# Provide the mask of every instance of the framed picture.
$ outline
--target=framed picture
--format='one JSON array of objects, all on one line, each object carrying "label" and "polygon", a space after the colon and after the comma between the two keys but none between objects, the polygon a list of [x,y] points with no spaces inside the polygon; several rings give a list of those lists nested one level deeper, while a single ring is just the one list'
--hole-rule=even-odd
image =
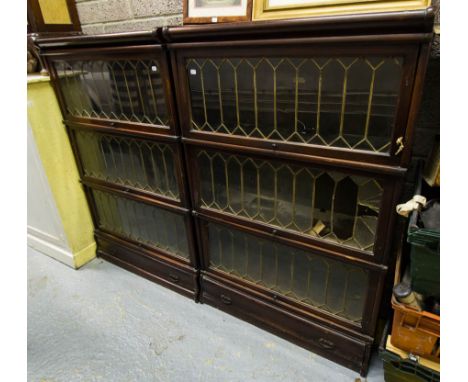
[{"label": "framed picture", "polygon": [[67,33],[76,33],[81,32],[81,27],[77,11],[76,5],[74,0],[27,0],[27,27],[28,33],[39,33],[43,34],[50,33],[58,33],[62,34]]},{"label": "framed picture", "polygon": [[253,0],[253,20],[283,19],[292,18],[300,18],[314,16],[322,16],[340,14],[403,11],[428,8],[431,4],[431,0],[333,0]]},{"label": "framed picture", "polygon": [[184,0],[184,24],[211,23],[233,22],[242,21],[251,21],[252,5],[252,0]]}]

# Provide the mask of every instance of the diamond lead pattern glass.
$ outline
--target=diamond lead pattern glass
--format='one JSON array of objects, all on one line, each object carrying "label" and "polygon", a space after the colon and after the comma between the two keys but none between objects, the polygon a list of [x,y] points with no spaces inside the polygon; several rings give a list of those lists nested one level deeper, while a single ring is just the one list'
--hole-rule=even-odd
[{"label": "diamond lead pattern glass", "polygon": [[272,58],[260,57],[256,58],[205,58],[187,59],[186,66],[189,82],[191,102],[191,130],[266,139],[386,153],[390,150],[402,73],[402,59],[398,57],[325,57],[305,58],[283,57]]},{"label": "diamond lead pattern glass", "polygon": [[308,166],[302,166],[268,160],[264,160],[203,150],[197,153],[197,158],[200,181],[200,203],[203,207],[269,224],[284,229],[302,233],[319,239],[341,244],[366,251],[372,254],[383,190],[379,182],[371,178],[351,175],[333,171],[325,171]]},{"label": "diamond lead pattern glass", "polygon": [[67,112],[74,116],[103,119],[109,119],[168,126],[168,116],[159,64],[154,60],[128,60],[74,61],[56,60],[54,64],[65,100]]},{"label": "diamond lead pattern glass", "polygon": [[344,263],[315,255],[232,229],[210,223],[208,227],[209,235],[210,266],[261,286],[274,290],[281,294],[355,322],[361,322],[368,283],[368,272],[363,269]]},{"label": "diamond lead pattern glass", "polygon": [[159,194],[172,199],[178,200],[179,196],[174,159],[174,153],[169,145],[148,140],[104,134],[91,131],[76,130],[75,134],[84,169],[85,175],[125,186],[133,187],[141,190]]},{"label": "diamond lead pattern glass", "polygon": [[184,222],[184,218],[182,216],[158,207],[124,198],[105,192],[97,190],[93,190],[92,192],[95,199],[98,216],[98,227],[117,234],[135,241],[143,243],[153,247],[162,249],[172,254],[189,259],[187,240],[187,234]]}]

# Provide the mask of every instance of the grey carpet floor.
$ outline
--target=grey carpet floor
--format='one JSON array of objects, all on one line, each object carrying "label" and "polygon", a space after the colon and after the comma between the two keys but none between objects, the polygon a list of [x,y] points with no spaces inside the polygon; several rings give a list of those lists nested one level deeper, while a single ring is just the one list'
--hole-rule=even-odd
[{"label": "grey carpet floor", "polygon": [[[60,382],[89,381],[129,382],[133,381],[194,382],[254,381],[263,382],[354,382],[358,374],[209,306],[195,303],[184,297],[102,260],[98,258],[76,271],[32,249],[28,249],[28,380],[36,382]],[[367,382],[380,382],[384,380],[381,361],[374,354]]]}]

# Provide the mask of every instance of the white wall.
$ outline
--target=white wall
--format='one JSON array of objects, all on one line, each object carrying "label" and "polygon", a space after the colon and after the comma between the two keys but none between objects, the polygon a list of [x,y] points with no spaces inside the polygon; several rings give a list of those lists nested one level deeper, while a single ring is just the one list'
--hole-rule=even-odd
[{"label": "white wall", "polygon": [[27,180],[28,224],[27,228],[28,236],[28,245],[33,248],[71,266],[74,266],[73,256],[69,247],[63,226],[62,225],[59,213],[52,194],[39,154],[29,122],[28,121],[27,134],[27,157],[28,165]]}]

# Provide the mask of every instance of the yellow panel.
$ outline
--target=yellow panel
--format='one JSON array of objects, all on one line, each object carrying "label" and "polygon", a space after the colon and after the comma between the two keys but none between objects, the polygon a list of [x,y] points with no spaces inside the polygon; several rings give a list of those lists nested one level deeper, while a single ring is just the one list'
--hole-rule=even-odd
[{"label": "yellow panel", "polygon": [[96,257],[96,252],[97,246],[94,240],[91,244],[77,252],[73,254],[74,260],[74,264],[75,268],[79,268],[87,263],[91,260]]},{"label": "yellow panel", "polygon": [[270,6],[269,0],[253,0],[253,20],[279,19],[296,18],[331,15],[379,12],[388,12],[414,10],[428,8],[431,4],[431,0],[391,0],[387,1],[383,0],[312,0],[308,3],[304,4],[288,5],[278,6]]},{"label": "yellow panel", "polygon": [[43,18],[45,24],[72,24],[67,5],[67,0],[38,0],[41,11]]},{"label": "yellow panel", "polygon": [[28,116],[39,153],[62,222],[69,246],[73,254],[75,267],[79,267],[95,257],[96,247],[93,234],[93,223],[84,192],[79,181],[79,174],[65,127],[62,122],[62,116],[54,93],[48,77],[36,77],[28,79]]}]

